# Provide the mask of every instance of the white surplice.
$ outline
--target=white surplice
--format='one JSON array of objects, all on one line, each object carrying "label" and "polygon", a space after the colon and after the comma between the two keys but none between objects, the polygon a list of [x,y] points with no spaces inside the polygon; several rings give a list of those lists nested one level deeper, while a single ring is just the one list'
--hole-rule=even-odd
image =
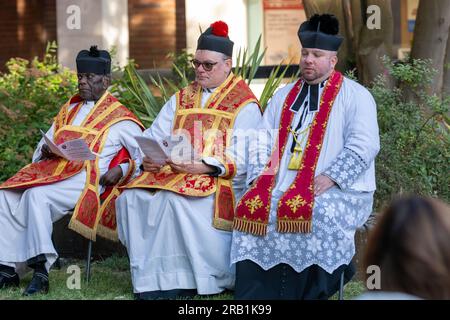
[{"label": "white surplice", "polygon": [[[119,238],[127,248],[130,260],[133,288],[135,293],[159,290],[184,289],[197,289],[198,294],[215,294],[234,287],[235,271],[230,265],[231,232],[221,231],[212,226],[215,194],[204,197],[190,197],[163,190],[152,192],[142,189],[130,189],[124,191],[117,200],[116,205]],[[242,107],[235,119],[230,147],[226,151],[237,163],[237,173],[233,180],[233,187],[237,200],[241,197],[245,188],[248,151],[243,142],[248,143],[249,135],[244,132],[248,129],[254,129],[261,120],[259,108],[254,102]],[[174,95],[162,109],[152,126],[143,135],[158,140],[165,138],[172,130],[176,112],[176,100]],[[224,174],[224,168],[214,158],[202,158],[206,163],[220,167]],[[202,91],[202,106],[204,106],[211,93]]]},{"label": "white surplice", "polygon": [[[86,172],[84,170],[69,178],[49,185],[30,188],[24,191],[20,190],[0,190],[0,264],[6,265],[22,269],[25,261],[40,254],[45,254],[47,259],[46,266],[48,270],[58,256],[51,239],[53,223],[73,210],[85,186]],[[138,135],[142,135],[142,131],[137,124],[126,119],[111,126],[103,149],[100,155],[99,168],[101,176],[107,172],[110,162],[122,148],[126,147],[133,159],[137,160],[139,167],[140,163],[140,151],[134,137]],[[94,107],[94,101],[88,101],[83,104],[74,119],[72,125],[79,126]],[[44,142],[42,138],[34,153],[33,162],[38,161],[41,154],[40,150]],[[53,139],[54,123],[46,134]],[[122,164],[121,167],[124,173],[128,171],[128,164]],[[77,104],[71,104],[69,110],[73,107]],[[135,175],[140,172],[136,171]]]}]

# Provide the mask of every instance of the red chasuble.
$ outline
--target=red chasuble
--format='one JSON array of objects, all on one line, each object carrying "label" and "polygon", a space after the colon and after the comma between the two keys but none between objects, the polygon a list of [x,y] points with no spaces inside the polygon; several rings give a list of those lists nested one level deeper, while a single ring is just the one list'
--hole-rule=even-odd
[{"label": "red chasuble", "polygon": [[[0,189],[25,189],[55,183],[69,178],[86,169],[86,182],[85,187],[76,205],[70,222],[69,227],[89,239],[95,240],[99,223],[108,221],[115,218],[104,212],[100,202],[99,187],[99,175],[98,159],[86,161],[70,161],[58,157],[53,159],[45,160],[27,165],[12,177],[0,185]],[[83,103],[80,97],[76,95],[65,104],[55,118],[54,141],[57,145],[70,140],[81,138],[84,139],[94,153],[101,153],[110,127],[117,122],[127,120],[133,121],[143,128],[137,117],[109,93],[105,93],[98,101],[80,126],[73,126],[72,122]],[[120,162],[130,161],[129,172],[121,179],[120,184],[126,184],[134,171],[134,162],[129,159],[115,159]],[[104,224],[104,234],[109,235],[107,230],[111,228],[111,224]],[[78,104],[69,111],[69,106],[75,102]],[[110,193],[117,194],[116,188]]]},{"label": "red chasuble", "polygon": [[177,106],[173,131],[184,129],[189,132],[192,146],[198,154],[204,157],[213,157],[222,163],[226,169],[225,175],[220,177],[214,177],[204,174],[189,174],[172,172],[169,166],[165,166],[159,173],[145,172],[125,187],[129,188],[164,189],[183,195],[198,197],[204,197],[215,193],[214,227],[223,230],[231,231],[234,213],[235,201],[232,185],[232,179],[236,173],[236,164],[225,153],[225,149],[229,146],[231,138],[230,131],[233,127],[235,119],[240,109],[249,103],[253,102],[257,103],[257,99],[247,85],[242,79],[231,74],[224,83],[213,92],[203,109],[201,105],[202,89],[198,83],[194,82],[176,94]]}]

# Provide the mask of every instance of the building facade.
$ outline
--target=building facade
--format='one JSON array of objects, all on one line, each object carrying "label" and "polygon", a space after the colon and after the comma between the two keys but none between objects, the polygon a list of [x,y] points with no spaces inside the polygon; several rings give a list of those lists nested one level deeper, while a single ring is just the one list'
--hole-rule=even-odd
[{"label": "building facade", "polygon": [[[262,46],[268,49],[263,64],[272,65],[284,61],[298,62],[300,45],[296,36],[296,28],[306,17],[301,0],[128,0],[4,0],[0,16],[0,70],[5,71],[5,62],[12,57],[21,57],[27,59],[43,55],[47,41],[58,41],[58,60],[65,66],[73,68],[75,56],[79,49],[95,44],[102,48],[115,50],[115,62],[124,65],[129,57],[134,59],[141,69],[162,68],[169,68],[172,60],[166,55],[186,49],[191,53],[195,50],[196,42],[201,30],[205,30],[212,21],[224,19],[230,26],[230,36],[235,43],[235,54],[241,48],[253,47],[261,35]],[[411,45],[413,27],[418,0],[392,0],[393,13],[395,22],[394,39],[394,48],[400,55],[408,50]]]}]

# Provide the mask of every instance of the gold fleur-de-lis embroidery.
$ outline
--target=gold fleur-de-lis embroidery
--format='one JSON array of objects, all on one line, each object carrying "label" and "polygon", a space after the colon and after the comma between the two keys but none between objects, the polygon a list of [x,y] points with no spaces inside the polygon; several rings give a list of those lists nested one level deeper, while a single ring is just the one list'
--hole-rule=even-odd
[{"label": "gold fleur-de-lis embroidery", "polygon": [[299,195],[298,195],[292,199],[287,200],[286,203],[291,209],[293,212],[294,213],[296,212],[298,208],[305,205],[306,203],[306,201]]},{"label": "gold fleur-de-lis embroidery", "polygon": [[252,214],[258,209],[262,207],[263,205],[263,203],[260,198],[259,195],[257,195],[253,198],[245,201],[245,204],[248,208]]}]

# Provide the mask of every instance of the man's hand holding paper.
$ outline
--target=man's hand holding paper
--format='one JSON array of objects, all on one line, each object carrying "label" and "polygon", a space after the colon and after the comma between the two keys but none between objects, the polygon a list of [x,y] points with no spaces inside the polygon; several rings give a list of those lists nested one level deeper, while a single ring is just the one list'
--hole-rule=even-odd
[{"label": "man's hand holding paper", "polygon": [[42,130],[41,132],[46,143],[41,150],[43,159],[47,159],[55,156],[55,155],[66,159],[70,161],[77,161],[94,160],[98,155],[92,152],[86,142],[82,139],[76,139],[64,142],[57,146]]},{"label": "man's hand holding paper", "polygon": [[171,161],[168,161],[168,164],[174,172],[179,173],[200,174],[207,174],[215,172],[217,170],[212,166],[208,165],[202,162],[198,162],[192,163],[193,162],[181,163],[175,163]]},{"label": "man's hand holding paper", "polygon": [[169,136],[164,139],[157,141],[151,138],[139,136],[135,138],[145,156],[143,160],[143,170],[149,172],[157,172],[165,165],[169,164],[174,172],[186,172],[187,166],[194,166],[203,165],[201,162],[195,161],[197,158],[193,149],[188,139],[185,136],[179,135],[177,136]]},{"label": "man's hand holding paper", "polygon": [[145,156],[143,159],[143,163],[142,164],[144,171],[148,172],[152,172],[154,173],[159,172],[159,171],[164,165],[165,164],[161,164],[155,163],[153,159],[149,157]]},{"label": "man's hand holding paper", "polygon": [[48,145],[47,144],[43,144],[41,148],[41,158],[39,159],[44,160],[51,159],[57,157],[58,157],[58,155],[52,152]]}]

